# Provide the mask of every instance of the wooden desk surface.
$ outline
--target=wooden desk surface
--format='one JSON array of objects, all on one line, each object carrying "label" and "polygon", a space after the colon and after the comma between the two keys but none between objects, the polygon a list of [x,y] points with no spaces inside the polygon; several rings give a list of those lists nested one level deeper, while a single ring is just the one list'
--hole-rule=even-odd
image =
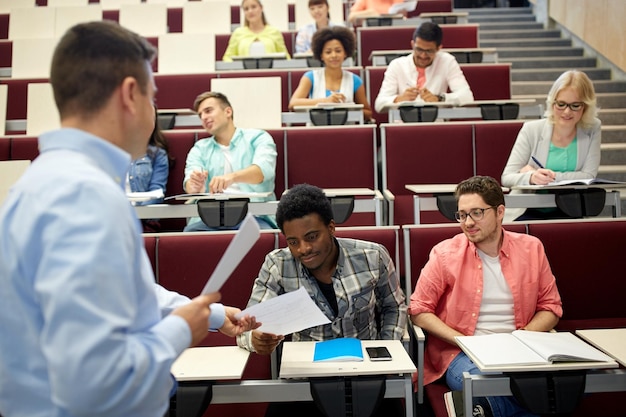
[{"label": "wooden desk surface", "polygon": [[240,379],[247,363],[250,352],[237,346],[217,346],[215,347],[196,347],[185,350],[172,366],[171,371],[175,378],[179,381],[194,381],[213,380]]},{"label": "wooden desk surface", "polygon": [[[399,340],[364,340],[362,343],[364,360],[360,362],[313,362],[314,349],[317,342],[284,342],[279,378],[298,378],[332,376],[346,376],[388,374],[404,374],[416,372],[416,367]],[[386,346],[392,357],[392,361],[370,361],[364,348],[370,346]]]},{"label": "wooden desk surface", "polygon": [[616,329],[598,329],[576,330],[576,334],[591,344],[617,360],[622,366],[626,366],[626,328],[618,328]]}]

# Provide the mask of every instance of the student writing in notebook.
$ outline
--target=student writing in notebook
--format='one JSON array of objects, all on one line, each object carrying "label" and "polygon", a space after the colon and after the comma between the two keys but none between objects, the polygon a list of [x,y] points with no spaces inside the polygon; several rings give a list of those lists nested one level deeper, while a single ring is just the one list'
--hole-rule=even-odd
[{"label": "student writing in notebook", "polygon": [[[545,185],[555,181],[596,178],[600,162],[601,123],[597,116],[596,97],[593,84],[585,73],[577,70],[570,70],[561,74],[553,84],[547,96],[545,118],[524,123],[518,135],[502,175],[502,186],[509,187],[520,185]],[[560,210],[555,209],[537,209],[519,210],[509,213],[507,219],[526,220],[569,217]]]},{"label": "student writing in notebook", "polygon": [[[550,331],[562,315],[562,302],[543,245],[534,236],[506,231],[502,226],[505,209],[504,198],[500,184],[491,177],[477,176],[461,182],[455,189],[458,210],[455,214],[463,233],[437,244],[432,250],[427,263],[422,270],[410,299],[409,313],[413,323],[423,328],[428,334],[424,362],[424,385],[441,379],[453,390],[462,390],[463,373],[480,374],[479,370],[456,344],[454,336],[511,332],[518,329],[537,331]],[[474,416],[533,416],[519,405],[513,397],[489,397],[475,399]]]},{"label": "student writing in notebook", "polygon": [[359,76],[349,71],[343,70],[342,65],[346,58],[354,54],[356,41],[353,33],[350,29],[339,26],[322,29],[313,35],[312,47],[315,58],[321,60],[324,64],[323,68],[306,72],[301,78],[298,86],[290,99],[289,108],[301,105],[314,105],[320,103],[354,103],[363,105],[364,120],[369,121],[372,115],[371,109],[367,98],[363,81]]},{"label": "student writing in notebook", "polygon": [[[312,185],[302,184],[293,187],[281,197],[276,214],[278,224],[287,242],[287,248],[279,249],[268,254],[254,284],[248,307],[303,287],[331,323],[303,330],[292,335],[292,341],[318,341],[344,337],[352,337],[365,340],[384,339],[400,339],[406,326],[406,310],[405,297],[393,262],[386,249],[380,244],[352,239],[335,237],[335,225],[331,204],[322,190]],[[272,354],[285,335],[274,335],[255,330],[243,334],[236,340],[240,346],[263,355]],[[294,404],[271,405],[267,415],[323,416],[312,403]],[[392,401],[390,405],[397,413],[381,405],[380,416],[403,415],[401,405]]]},{"label": "student writing in notebook", "polygon": [[[250,193],[269,193],[268,197],[252,197],[250,201],[266,201],[275,200],[274,187],[277,151],[273,138],[264,130],[248,128],[236,128],[234,121],[234,109],[226,96],[218,92],[203,92],[195,99],[193,107],[200,117],[203,128],[212,136],[197,141],[187,155],[183,185],[184,189],[187,193],[218,193],[227,192]],[[217,230],[208,226],[198,217],[190,219],[184,231],[202,231]],[[274,228],[274,216],[254,216],[261,228],[269,229]]]},{"label": "student writing in notebook", "polygon": [[150,63],[156,51],[145,39],[108,20],[77,25],[69,29],[60,40],[53,54],[50,78],[62,128],[39,136],[40,154],[12,189],[0,212],[0,290],[3,306],[0,310],[0,375],[3,382],[0,391],[0,413],[4,416],[121,416],[152,417],[165,415],[177,383],[169,371],[174,361],[186,348],[197,344],[206,337],[209,326],[232,336],[255,327],[254,319],[246,318],[239,322],[233,316],[240,310],[216,304],[220,294],[201,295],[192,300],[157,285],[144,246],[140,223],[124,192],[124,184],[131,161],[145,152],[155,122],[154,97],[156,89]]},{"label": "student writing in notebook", "polygon": [[463,104],[474,100],[473,94],[458,63],[453,55],[441,50],[443,39],[443,33],[440,26],[431,22],[425,22],[414,31],[410,44],[413,52],[408,55],[394,59],[388,66],[385,72],[382,84],[375,102],[375,111],[382,112],[384,106],[392,103],[416,101],[423,102],[444,102],[454,104]]}]

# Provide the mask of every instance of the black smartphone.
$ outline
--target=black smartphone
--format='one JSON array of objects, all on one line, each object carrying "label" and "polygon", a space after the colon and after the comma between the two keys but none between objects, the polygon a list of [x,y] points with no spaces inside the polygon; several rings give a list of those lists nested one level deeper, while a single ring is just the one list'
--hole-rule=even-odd
[{"label": "black smartphone", "polygon": [[371,361],[388,361],[392,359],[391,355],[386,347],[366,347],[367,353]]}]

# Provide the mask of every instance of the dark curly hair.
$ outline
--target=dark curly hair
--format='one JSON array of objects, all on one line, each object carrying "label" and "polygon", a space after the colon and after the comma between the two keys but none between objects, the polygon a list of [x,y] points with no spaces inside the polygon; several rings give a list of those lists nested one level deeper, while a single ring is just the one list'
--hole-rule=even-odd
[{"label": "dark curly hair", "polygon": [[334,26],[328,28],[320,29],[313,35],[311,43],[311,48],[315,59],[321,60],[321,56],[326,43],[332,40],[338,40],[342,45],[346,54],[346,57],[353,57],[356,43],[354,33],[348,28],[341,26]]},{"label": "dark curly hair", "polygon": [[284,232],[283,227],[284,222],[301,218],[312,213],[317,213],[321,218],[325,225],[329,225],[333,217],[333,213],[330,201],[321,189],[315,186],[307,184],[300,184],[294,186],[286,193],[281,198],[277,207],[276,218],[280,230]]}]

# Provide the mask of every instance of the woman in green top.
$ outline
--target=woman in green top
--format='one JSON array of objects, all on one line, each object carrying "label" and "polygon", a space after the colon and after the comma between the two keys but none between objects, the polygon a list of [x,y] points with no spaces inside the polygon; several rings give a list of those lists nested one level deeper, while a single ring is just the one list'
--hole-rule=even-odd
[{"label": "woman in green top", "polygon": [[260,0],[244,0],[241,6],[244,16],[244,25],[236,29],[231,36],[225,53],[222,59],[224,61],[232,61],[232,56],[245,56],[284,52],[289,59],[289,55],[281,31],[267,23]]},{"label": "woman in green top", "polygon": [[[564,73],[556,80],[548,94],[546,102],[546,118],[524,123],[519,133],[502,176],[502,186],[509,187],[523,185],[545,185],[555,181],[579,179],[590,179],[596,177],[600,161],[601,121],[596,118],[597,111],[595,91],[592,82],[584,72],[572,70]],[[535,210],[527,210],[523,219],[527,219]],[[546,213],[542,212],[544,219]]]}]

